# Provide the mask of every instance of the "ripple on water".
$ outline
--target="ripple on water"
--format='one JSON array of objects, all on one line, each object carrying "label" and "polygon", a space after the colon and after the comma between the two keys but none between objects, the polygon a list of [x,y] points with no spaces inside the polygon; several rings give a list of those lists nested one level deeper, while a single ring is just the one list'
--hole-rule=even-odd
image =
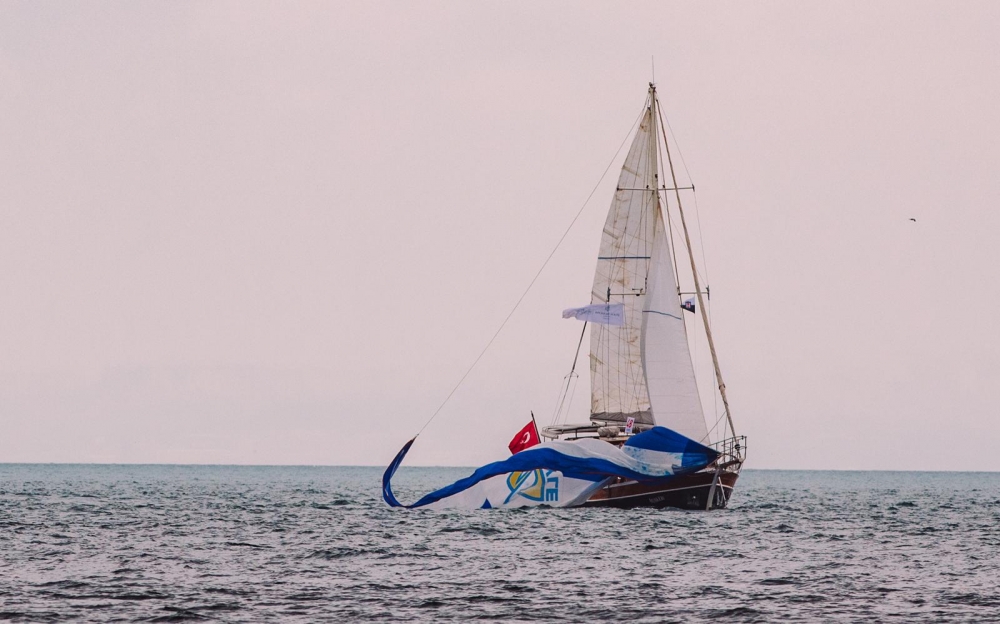
[{"label": "ripple on water", "polygon": [[[706,514],[674,510],[530,510],[433,513],[390,510],[378,500],[380,469],[338,468],[0,465],[0,619],[40,622],[73,620],[178,621],[216,620],[263,621],[297,618],[305,621],[468,620],[640,621],[982,621],[1000,612],[1000,474],[743,472],[731,509]],[[466,469],[403,469],[397,477],[401,499],[410,500],[468,473]]]}]

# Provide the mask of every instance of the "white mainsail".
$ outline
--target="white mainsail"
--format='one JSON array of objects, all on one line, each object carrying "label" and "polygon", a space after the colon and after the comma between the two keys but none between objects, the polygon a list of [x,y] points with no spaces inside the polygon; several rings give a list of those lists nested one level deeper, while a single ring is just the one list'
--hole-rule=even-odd
[{"label": "white mainsail", "polygon": [[707,432],[693,367],[659,198],[655,98],[651,98],[624,163],[603,232],[592,292],[592,303],[624,304],[626,322],[621,326],[597,325],[591,327],[591,419],[595,421],[624,421],[631,416],[639,423],[664,425],[694,440],[704,440]]}]

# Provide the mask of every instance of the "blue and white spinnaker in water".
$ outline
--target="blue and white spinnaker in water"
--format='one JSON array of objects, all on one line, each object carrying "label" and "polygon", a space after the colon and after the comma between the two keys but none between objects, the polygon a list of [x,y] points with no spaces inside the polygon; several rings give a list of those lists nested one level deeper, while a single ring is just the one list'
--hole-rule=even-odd
[{"label": "blue and white spinnaker in water", "polygon": [[558,440],[522,451],[505,460],[485,465],[474,471],[472,475],[426,495],[413,504],[404,505],[395,498],[389,483],[414,441],[407,442],[387,468],[383,476],[382,486],[383,500],[392,507],[447,509],[508,508],[532,506],[570,507],[581,505],[610,478],[621,477],[642,482],[665,482],[679,475],[701,470],[716,460],[718,452],[667,428],[655,427],[647,431],[633,436],[620,448],[601,440],[588,438],[572,441]]}]

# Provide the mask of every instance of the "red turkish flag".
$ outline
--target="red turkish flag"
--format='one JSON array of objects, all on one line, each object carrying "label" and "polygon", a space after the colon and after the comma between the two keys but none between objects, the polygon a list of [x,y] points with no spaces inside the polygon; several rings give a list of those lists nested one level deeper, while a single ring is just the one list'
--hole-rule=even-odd
[{"label": "red turkish flag", "polygon": [[513,437],[508,446],[511,453],[515,454],[523,450],[531,447],[540,443],[540,438],[533,419]]}]

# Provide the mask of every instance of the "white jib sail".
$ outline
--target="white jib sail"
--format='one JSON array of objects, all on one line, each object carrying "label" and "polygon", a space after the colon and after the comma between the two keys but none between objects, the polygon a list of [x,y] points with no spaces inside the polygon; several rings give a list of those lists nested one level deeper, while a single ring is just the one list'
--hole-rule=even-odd
[{"label": "white jib sail", "polygon": [[694,440],[704,442],[708,433],[691,357],[684,321],[676,284],[662,215],[658,209],[654,249],[646,297],[642,333],[642,356],[651,406],[656,422]]}]

